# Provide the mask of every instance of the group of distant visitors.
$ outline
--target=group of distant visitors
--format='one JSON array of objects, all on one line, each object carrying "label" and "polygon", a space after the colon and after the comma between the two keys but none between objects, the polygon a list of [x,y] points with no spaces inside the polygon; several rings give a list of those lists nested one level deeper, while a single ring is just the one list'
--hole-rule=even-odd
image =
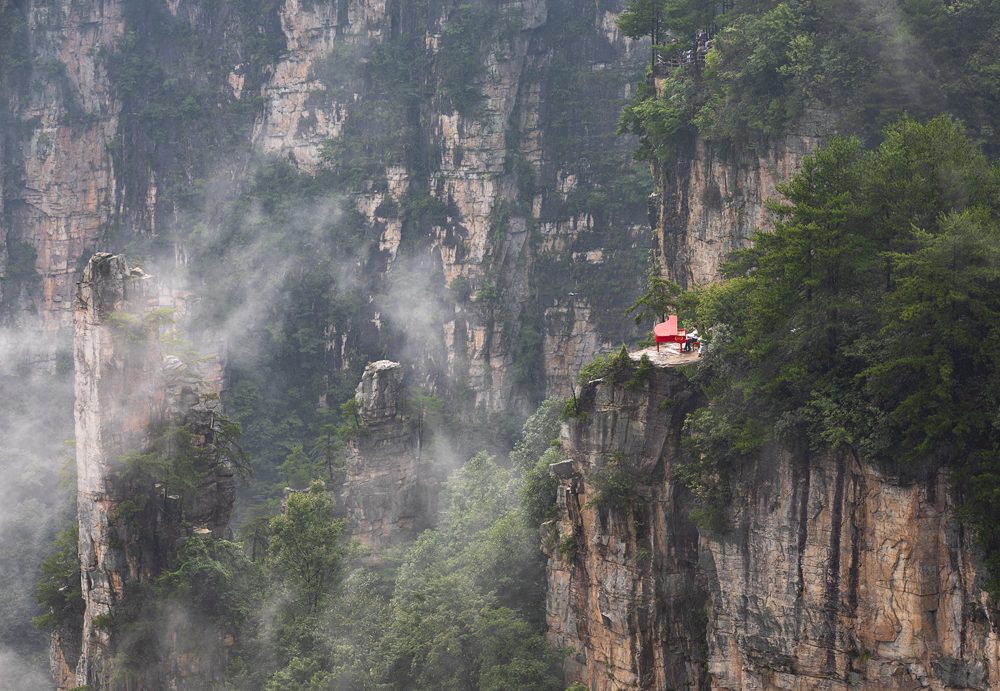
[{"label": "group of distant visitors", "polygon": [[[697,32],[695,40],[688,43],[691,47],[679,54],[679,57],[667,61],[668,66],[675,67],[684,64],[692,64],[705,61],[705,57],[712,47],[713,42],[706,30],[702,29]],[[671,39],[670,44],[674,45],[678,43],[677,39]]]}]

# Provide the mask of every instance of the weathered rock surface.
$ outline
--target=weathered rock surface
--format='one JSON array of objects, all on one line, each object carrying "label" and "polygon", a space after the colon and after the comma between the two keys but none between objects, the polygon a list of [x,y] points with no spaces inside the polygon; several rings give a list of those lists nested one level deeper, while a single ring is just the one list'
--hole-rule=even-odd
[{"label": "weathered rock surface", "polygon": [[[920,482],[901,482],[848,455],[797,456],[778,448],[768,450],[734,479],[737,496],[729,513],[731,529],[724,534],[700,533],[687,517],[692,507],[686,490],[673,479],[683,415],[696,396],[678,370],[658,366],[647,390],[628,391],[599,381],[584,388],[580,397],[589,416],[563,427],[562,444],[572,463],[551,468],[559,483],[559,520],[547,525],[543,540],[549,556],[548,616],[552,644],[576,649],[565,665],[569,680],[580,680],[593,690],[650,689],[885,691],[994,689],[1000,684],[999,645],[976,551],[956,518],[942,473]],[[615,452],[642,472],[635,509],[588,506],[600,484],[600,469]]]},{"label": "weathered rock surface", "polygon": [[[80,640],[70,640],[67,631],[57,631],[53,639],[53,672],[60,689],[89,684],[102,689],[112,673],[119,640],[108,626],[94,626],[95,618],[111,613],[130,585],[156,577],[190,531],[200,530],[227,537],[235,492],[233,473],[214,453],[213,411],[218,399],[201,398],[201,375],[188,370],[177,358],[163,358],[156,312],[158,290],[152,277],[128,268],[123,257],[97,253],[86,266],[76,296],[76,419],[79,543],[85,609]],[[150,452],[157,431],[169,421],[188,426],[197,455],[195,464],[203,480],[185,506],[167,488],[138,486],[123,477],[124,455]],[[135,688],[161,688],[167,677],[219,672],[218,659],[181,659],[168,650],[163,670],[150,670],[144,679],[134,680]],[[80,654],[71,678],[66,668]],[[151,497],[145,505],[138,503],[140,494]]]},{"label": "weathered rock surface", "polygon": [[413,538],[422,531],[432,526],[437,512],[438,483],[429,466],[421,457],[420,431],[414,423],[399,416],[399,397],[403,375],[401,363],[382,360],[367,366],[356,393],[362,425],[355,437],[349,440],[347,450],[347,477],[342,493],[350,533],[368,547],[381,548]]},{"label": "weathered rock surface", "polygon": [[[37,251],[37,268],[42,280],[37,291],[20,301],[26,311],[18,315],[19,322],[48,332],[73,325],[73,290],[86,260],[95,247],[109,216],[109,199],[115,186],[110,143],[116,131],[119,106],[112,97],[107,75],[101,64],[102,49],[114,45],[124,31],[121,1],[84,2],[60,1],[27,3],[26,16],[36,57],[55,71],[13,104],[16,117],[33,124],[30,134],[18,144],[17,160],[23,163],[19,193],[7,199],[7,214],[0,222],[0,238],[27,242]],[[4,253],[0,252],[0,276],[7,270]],[[2,228],[9,217],[10,227]]]},{"label": "weathered rock surface", "polygon": [[801,117],[788,128],[785,134],[765,146],[738,152],[726,157],[718,156],[707,143],[699,139],[670,165],[653,165],[653,175],[657,189],[650,201],[651,220],[659,237],[660,263],[668,277],[683,287],[692,287],[719,280],[718,267],[731,251],[749,246],[748,238],[756,228],[770,229],[773,221],[764,204],[769,198],[780,199],[775,186],[800,171],[803,159],[834,132],[835,119],[830,113],[808,107]]},{"label": "weathered rock surface", "polygon": [[[366,271],[389,274],[394,270],[403,238],[403,207],[414,188],[447,206],[447,220],[429,229],[420,272],[434,270],[437,292],[459,277],[468,281],[472,298],[439,315],[408,344],[415,361],[432,358],[443,373],[466,380],[482,409],[502,409],[565,390],[581,365],[622,338],[618,324],[603,323],[640,293],[644,257],[651,244],[640,207],[611,218],[594,205],[566,202],[588,197],[589,159],[628,158],[629,140],[613,137],[617,115],[645,61],[649,45],[624,38],[613,21],[624,2],[583,8],[594,17],[570,43],[587,48],[567,63],[587,80],[585,99],[607,104],[591,116],[572,158],[554,150],[553,141],[565,150],[567,131],[548,133],[547,126],[563,106],[548,95],[548,79],[539,79],[566,50],[546,1],[501,2],[502,13],[516,20],[505,39],[484,37],[485,72],[476,79],[483,97],[473,112],[459,113],[431,88],[410,125],[419,131],[420,147],[437,152],[413,171],[398,161],[386,161],[381,174],[354,197],[355,206],[372,224],[379,256]],[[159,153],[138,150],[126,158],[143,169],[131,177],[114,153],[137,142],[104,57],[117,48],[135,17],[121,0],[98,3],[28,1],[29,42],[39,65],[66,66],[65,74],[30,89],[30,98],[10,98],[12,116],[33,126],[22,140],[10,138],[9,158],[24,171],[9,187],[0,221],[0,243],[26,242],[37,251],[38,287],[26,287],[16,301],[14,319],[30,343],[39,331],[69,327],[73,286],[87,257],[117,233],[119,246],[132,236],[171,235],[170,219],[191,225],[168,195],[172,183],[156,167]],[[248,58],[220,44],[217,59],[229,80],[208,100],[263,101],[237,161],[259,154],[286,159],[301,170],[316,171],[323,141],[342,136],[346,122],[370,95],[363,81],[340,74],[370,60],[373,51],[411,31],[426,49],[417,59],[431,65],[441,49],[445,29],[462,9],[446,5],[422,27],[403,26],[390,5],[380,0],[286,0],[274,12],[286,47],[274,63],[261,67],[264,83],[247,89]],[[187,0],[155,1],[155,11],[191,23],[193,32],[216,30],[204,24],[211,11]],[[248,174],[245,164],[226,162],[224,171],[189,169],[171,179],[179,185],[214,176],[237,179]],[[525,395],[524,365],[515,366],[527,342],[543,372]],[[334,327],[327,348],[338,352],[337,367],[346,367],[348,323]],[[556,290],[544,260],[554,256],[571,281]],[[473,296],[487,286],[500,292],[498,305],[485,308]],[[600,279],[623,265],[637,270],[628,281]],[[173,237],[178,268],[189,262],[183,239]],[[54,353],[33,356],[41,367],[55,368]],[[531,336],[519,338],[522,323],[530,323]],[[381,324],[379,314],[369,313],[364,323]],[[407,315],[392,315],[398,327]],[[0,247],[0,276],[6,270]],[[383,288],[373,280],[373,295]]]},{"label": "weathered rock surface", "polygon": [[[576,652],[563,663],[568,681],[579,680],[594,690],[701,688],[706,594],[698,570],[699,550],[697,529],[687,518],[686,494],[669,480],[679,453],[680,430],[686,414],[698,400],[684,377],[677,369],[659,368],[648,389],[629,390],[596,382],[580,391],[580,405],[589,412],[584,420],[563,425],[562,448],[572,461],[551,469],[558,480],[559,520],[544,526],[543,547],[549,555],[547,610],[550,642],[557,647],[572,647]],[[613,452],[621,452],[621,464],[644,477],[637,508],[599,508],[587,505],[595,493],[596,478]]]},{"label": "weathered rock surface", "polygon": [[404,372],[400,363],[387,360],[382,360],[367,365],[361,381],[356,390],[355,398],[358,403],[360,418],[365,425],[388,421],[396,417],[399,412],[399,401]]}]

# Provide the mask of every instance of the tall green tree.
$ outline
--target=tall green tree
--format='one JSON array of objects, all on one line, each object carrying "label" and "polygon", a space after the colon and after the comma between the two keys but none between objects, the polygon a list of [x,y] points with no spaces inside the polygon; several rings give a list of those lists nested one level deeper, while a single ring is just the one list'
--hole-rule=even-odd
[{"label": "tall green tree", "polygon": [[938,235],[915,230],[912,240],[916,247],[912,252],[890,254],[897,289],[887,296],[881,308],[883,319],[882,336],[887,340],[883,357],[865,371],[871,391],[877,395],[891,425],[906,441],[900,452],[908,457],[918,457],[948,449],[950,455],[991,448],[1000,438],[1000,395],[997,387],[1000,369],[1000,227],[997,219],[981,208],[950,214],[940,220],[941,230]]},{"label": "tall green tree", "polygon": [[297,488],[308,487],[311,481],[318,479],[323,472],[322,460],[315,460],[307,454],[301,444],[294,444],[291,449],[291,453],[287,455],[284,462],[277,469],[286,486]]},{"label": "tall green tree", "polygon": [[440,398],[417,387],[408,387],[400,399],[400,406],[402,414],[407,417],[414,423],[416,430],[418,460],[422,459],[423,449],[428,432],[442,427],[445,421],[443,403]]},{"label": "tall green tree", "polygon": [[340,541],[346,530],[346,520],[333,518],[335,498],[327,493],[321,482],[312,482],[308,492],[294,493],[288,497],[284,514],[271,519],[270,553],[273,564],[293,583],[298,602],[307,613],[315,613],[337,583],[344,551]]},{"label": "tall green tree", "polygon": [[[624,35],[630,38],[637,39],[649,36],[654,47],[659,44],[666,7],[666,0],[632,0],[616,21],[617,25]],[[655,49],[652,54],[655,60]]]}]

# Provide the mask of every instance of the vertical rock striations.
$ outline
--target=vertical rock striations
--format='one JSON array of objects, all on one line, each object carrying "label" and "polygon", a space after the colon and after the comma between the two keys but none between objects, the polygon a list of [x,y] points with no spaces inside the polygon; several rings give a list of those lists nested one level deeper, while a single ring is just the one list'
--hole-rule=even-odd
[{"label": "vertical rock striations", "polygon": [[[232,471],[214,453],[213,408],[218,401],[200,396],[201,380],[176,358],[164,358],[160,344],[156,286],[152,277],[137,269],[130,270],[122,257],[97,253],[86,266],[77,292],[75,341],[79,546],[85,607],[79,656],[73,679],[67,679],[65,662],[74,656],[58,630],[54,639],[53,670],[61,688],[86,684],[102,689],[116,670],[115,658],[123,641],[115,622],[121,623],[129,588],[154,578],[166,567],[185,537],[194,531],[227,537],[235,490]],[[167,487],[124,474],[124,457],[151,452],[163,427],[169,423],[187,426],[194,455],[193,466],[199,478],[189,497],[174,496]],[[162,668],[137,673],[129,688],[165,688],[166,679],[212,669],[212,659],[179,659],[168,650]]]},{"label": "vertical rock striations", "polygon": [[702,566],[714,583],[709,629],[709,667],[714,689],[827,688],[832,690],[865,689],[995,689],[1000,681],[1000,639],[996,636],[994,615],[983,588],[982,567],[969,537],[956,520],[943,472],[919,482],[901,482],[844,454],[803,458],[775,449],[746,470],[729,535],[702,537]]},{"label": "vertical rock striations", "polygon": [[[688,518],[692,505],[687,491],[674,479],[682,419],[697,396],[678,370],[658,366],[646,387],[631,391],[599,380],[584,387],[580,396],[587,418],[563,426],[562,446],[572,460],[551,467],[558,480],[559,519],[544,530],[545,549],[550,556],[548,610],[551,643],[576,650],[564,665],[570,681],[581,680],[593,690],[647,689],[883,691],[995,689],[1000,683],[1000,646],[976,551],[956,517],[942,472],[917,482],[896,479],[848,455],[797,455],[775,447],[763,453],[734,480],[735,501],[728,511],[728,531],[700,533]],[[634,502],[615,505],[599,499],[608,460],[638,472]]]},{"label": "vertical rock striations", "polygon": [[[5,170],[0,229],[0,277],[6,272],[4,244],[31,267],[3,285],[10,321],[24,328],[26,342],[70,324],[73,286],[88,255],[98,248],[153,245],[174,248],[174,257],[148,257],[178,266],[197,261],[190,227],[217,228],[219,217],[196,209],[206,183],[222,198],[239,194],[254,173],[249,160],[284,159],[303,172],[351,170],[350,199],[368,223],[369,250],[358,265],[368,296],[384,295],[409,274],[423,276],[422,296],[446,297],[431,313],[377,304],[345,317],[319,316],[329,327],[330,367],[344,368],[359,336],[357,324],[375,324],[386,340],[420,332],[390,349],[407,353],[407,366],[423,367],[430,379],[450,377],[467,382],[481,410],[528,409],[550,393],[567,393],[564,382],[633,327],[619,313],[641,293],[645,257],[651,245],[641,203],[622,193],[632,179],[629,140],[613,136],[619,112],[644,67],[649,45],[623,37],[614,22],[624,3],[505,1],[487,6],[440,3],[406,5],[360,0],[286,0],[276,3],[109,0],[97,3],[27,0],[16,5],[27,23],[24,92],[0,93],[17,126],[0,143]],[[473,95],[463,108],[453,103],[453,71],[482,64],[458,81]],[[180,30],[201,46],[197,59],[163,38]],[[35,356],[41,366],[55,369],[54,353]],[[471,45],[451,45],[458,34],[468,35]]]},{"label": "vertical rock striations", "polygon": [[438,482],[421,456],[420,426],[400,416],[400,397],[403,374],[401,363],[384,360],[368,365],[357,388],[356,398],[358,405],[357,433],[347,444],[347,477],[342,494],[350,533],[368,547],[380,548],[411,539],[433,524],[437,506]]},{"label": "vertical rock striations", "polygon": [[653,173],[656,191],[649,201],[651,222],[658,237],[660,249],[659,261],[667,276],[683,287],[702,285],[719,279],[718,267],[731,251],[749,246],[748,238],[756,228],[771,228],[772,219],[765,206],[766,200],[781,198],[775,186],[799,172],[804,158],[834,132],[835,118],[828,112],[808,107],[804,114],[787,128],[786,133],[763,146],[731,153],[726,156],[719,155],[703,140],[697,139],[672,162],[653,164]]},{"label": "vertical rock striations", "polygon": [[[550,643],[575,650],[564,663],[568,681],[581,680],[593,691],[628,689],[703,689],[705,583],[698,573],[698,532],[687,516],[686,493],[670,481],[679,453],[679,440],[684,418],[698,400],[683,374],[673,369],[658,369],[647,387],[631,390],[597,381],[581,390],[580,405],[588,412],[584,420],[565,422],[562,437],[563,451],[572,459],[552,466],[551,472],[559,481],[557,498],[559,518],[543,527],[543,548],[549,554],[547,612]],[[634,502],[596,501],[600,475],[613,471],[613,465],[622,472]]]},{"label": "vertical rock striations", "polygon": [[[8,222],[10,227],[0,230],[0,240],[26,243],[37,252],[36,266],[40,282],[21,296],[6,296],[24,309],[15,318],[25,326],[49,332],[73,325],[73,290],[87,255],[93,251],[110,215],[110,198],[114,191],[112,143],[116,132],[120,107],[114,98],[102,61],[104,53],[122,36],[124,29],[122,1],[80,2],[61,0],[54,2],[22,2],[35,64],[32,83],[11,99],[11,110],[22,126],[5,133],[13,146],[2,163],[10,165],[12,174],[4,194],[9,196],[0,226]],[[0,276],[7,269],[0,250]],[[22,133],[16,140],[11,132]]]}]

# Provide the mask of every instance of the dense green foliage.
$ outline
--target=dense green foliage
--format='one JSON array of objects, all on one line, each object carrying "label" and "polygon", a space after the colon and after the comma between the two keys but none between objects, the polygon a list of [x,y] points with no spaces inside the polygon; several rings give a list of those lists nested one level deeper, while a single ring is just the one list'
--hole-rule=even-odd
[{"label": "dense green foliage", "polygon": [[484,454],[479,454],[449,478],[446,488],[447,503],[438,530],[424,534],[404,555],[393,598],[394,617],[382,643],[382,668],[391,688],[406,689],[560,689],[552,667],[558,656],[548,647],[543,635],[544,566],[536,547],[536,532],[523,515],[517,503],[517,480]]},{"label": "dense green foliage", "polygon": [[548,464],[562,459],[551,441],[557,433],[558,401],[550,401],[528,421],[518,448],[519,465],[531,468],[522,473],[505,469],[481,452],[448,477],[438,527],[362,566],[358,546],[343,542],[344,523],[333,519],[333,498],[318,484],[289,496],[284,514],[259,527],[255,536],[263,546],[253,561],[229,543],[196,538],[186,542],[176,561],[151,589],[133,595],[107,622],[129,645],[121,662],[144,659],[156,637],[154,624],[180,607],[235,636],[225,681],[209,688],[245,691],[329,691],[335,689],[562,689],[555,667],[559,654],[546,643],[544,633],[544,556],[537,548],[538,517],[530,507],[552,507],[555,489],[549,483]]},{"label": "dense green foliage", "polygon": [[59,533],[55,541],[58,551],[44,558],[40,566],[41,577],[36,588],[36,601],[47,613],[33,619],[33,624],[39,629],[50,631],[62,624],[75,621],[83,615],[84,603],[82,596],[81,573],[78,551],[79,530],[77,524]]},{"label": "dense green foliage", "polygon": [[632,511],[642,506],[642,498],[638,492],[643,479],[638,466],[638,459],[628,458],[619,452],[614,452],[606,458],[603,465],[588,475],[587,481],[592,493],[587,502],[587,508],[596,508],[603,511],[612,510]]},{"label": "dense green foliage", "polygon": [[696,377],[712,402],[687,420],[688,443],[696,460],[685,473],[704,498],[726,499],[726,491],[712,487],[742,461],[774,439],[815,451],[834,450],[883,464],[896,472],[919,475],[943,466],[951,468],[962,511],[987,552],[994,591],[1000,583],[1000,524],[995,513],[993,481],[1000,445],[1000,409],[994,378],[1000,359],[997,337],[1000,320],[1000,170],[988,163],[960,126],[943,116],[922,124],[905,118],[885,130],[883,144],[866,153],[856,139],[835,139],[804,162],[802,172],[778,188],[787,200],[769,205],[777,220],[774,231],[755,233],[752,248],[735,253],[724,269],[727,281],[701,295],[701,319],[716,326],[716,336]]},{"label": "dense green foliage", "polygon": [[[186,539],[175,557],[155,580],[133,582],[126,585],[123,594],[111,607],[109,612],[94,619],[94,626],[105,630],[112,639],[116,651],[111,688],[125,688],[128,679],[145,679],[147,683],[155,683],[162,665],[164,653],[176,644],[179,655],[196,655],[203,660],[221,655],[223,640],[220,635],[239,633],[262,604],[263,582],[260,569],[248,559],[241,548],[233,543],[195,535]],[[174,629],[181,622],[187,623],[175,638]]]},{"label": "dense green foliage", "polygon": [[145,502],[155,494],[176,495],[183,504],[194,500],[204,480],[205,473],[211,464],[225,464],[239,478],[247,479],[252,473],[251,457],[240,445],[242,430],[240,424],[214,412],[211,423],[212,443],[208,452],[194,444],[190,427],[173,420],[156,430],[145,453],[129,452],[116,459],[120,464],[119,478],[130,488],[131,496],[123,504],[118,514],[142,512],[146,507]]},{"label": "dense green foliage", "polygon": [[[561,655],[545,641],[544,556],[537,547],[538,524],[550,518],[556,491],[547,465],[563,459],[552,442],[558,432],[559,400],[551,399],[526,423],[515,453],[517,469],[507,470],[482,452],[448,476],[437,528],[372,560],[366,550],[345,539],[345,520],[335,518],[334,496],[315,480],[307,491],[290,493],[281,515],[249,525],[242,545],[197,534],[182,539],[176,555],[163,554],[162,572],[151,580],[130,583],[108,613],[96,618],[93,625],[109,634],[115,648],[113,688],[134,677],[153,684],[170,649],[206,660],[228,659],[228,669],[192,668],[186,682],[221,691],[325,691],[355,689],[562,689],[555,665]],[[69,632],[81,613],[75,531],[66,531],[57,542],[58,551],[44,561],[37,596],[49,613],[35,622],[48,630],[59,623]],[[183,496],[193,458],[186,430],[174,426],[162,435],[157,453],[128,459],[127,480],[138,486],[154,479]],[[156,501],[138,494],[121,504],[111,530],[139,521],[141,512]],[[311,472],[325,474],[322,463],[311,465]]]},{"label": "dense green foliage", "polygon": [[577,378],[577,384],[582,385],[598,380],[605,380],[609,383],[617,384],[629,389],[635,388],[645,383],[652,370],[652,364],[647,355],[641,355],[638,365],[634,363],[624,343],[618,352],[598,357],[582,369]]},{"label": "dense green foliage", "polygon": [[[996,134],[1000,125],[1000,86],[995,69],[1000,21],[1000,6],[991,0],[946,3],[936,0],[908,0],[890,9],[851,0],[806,0],[802,2],[736,3],[714,21],[718,28],[705,68],[683,67],[667,71],[658,97],[642,84],[635,100],[623,112],[620,131],[638,134],[643,142],[636,155],[642,159],[666,160],[696,132],[723,149],[753,146],[784,133],[784,126],[810,106],[820,106],[839,115],[838,129],[873,143],[879,141],[881,126],[906,112],[921,118],[947,112],[967,125],[971,136],[992,156],[997,156]],[[680,48],[686,48],[695,28],[689,21],[664,15],[662,22],[681,38]]]},{"label": "dense green foliage", "polygon": [[617,23],[623,34],[634,39],[649,36],[653,46],[654,56],[668,35],[687,37],[693,35],[696,30],[709,27],[714,17],[718,4],[712,1],[700,0],[632,0],[618,18]]},{"label": "dense green foliage", "polygon": [[346,529],[346,520],[331,521],[335,501],[326,491],[322,483],[313,481],[307,494],[295,493],[288,497],[283,514],[272,519],[270,527],[271,541],[271,552],[276,566],[298,590],[308,613],[315,613],[330,590],[338,573],[341,554],[340,540]]}]

